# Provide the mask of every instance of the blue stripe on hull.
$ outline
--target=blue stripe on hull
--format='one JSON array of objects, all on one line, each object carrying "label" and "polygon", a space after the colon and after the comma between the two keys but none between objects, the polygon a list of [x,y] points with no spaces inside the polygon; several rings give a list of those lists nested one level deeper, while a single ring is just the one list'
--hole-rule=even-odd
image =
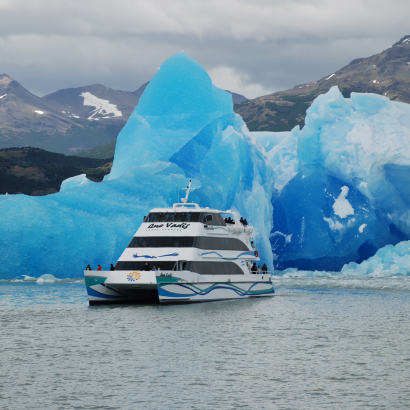
[{"label": "blue stripe on hull", "polygon": [[107,295],[96,291],[93,289],[89,287],[87,287],[87,292],[89,296],[98,297],[98,298],[114,300],[117,299],[119,300],[123,298],[124,297],[119,297]]},{"label": "blue stripe on hull", "polygon": [[188,298],[198,296],[202,296],[210,294],[213,290],[221,289],[234,291],[238,296],[259,296],[273,294],[275,293],[273,286],[271,290],[263,291],[259,291],[251,292],[251,289],[259,283],[255,283],[246,291],[238,288],[228,284],[215,284],[208,288],[203,290],[201,290],[196,287],[183,284],[174,285],[190,290],[193,294],[184,294],[176,293],[168,291],[159,285],[158,288],[158,293],[160,297],[184,298]]}]

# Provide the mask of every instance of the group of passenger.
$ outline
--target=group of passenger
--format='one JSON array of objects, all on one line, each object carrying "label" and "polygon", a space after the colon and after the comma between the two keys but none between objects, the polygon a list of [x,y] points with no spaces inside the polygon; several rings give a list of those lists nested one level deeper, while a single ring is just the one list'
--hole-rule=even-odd
[{"label": "group of passenger", "polygon": [[[152,267],[146,262],[144,266],[141,270],[146,271],[156,271],[158,270],[155,265]],[[110,271],[115,271],[115,268],[113,264],[111,264],[110,267]],[[87,271],[91,271],[92,269],[89,263],[86,268]],[[102,271],[102,269],[101,265],[98,264],[97,271]]]},{"label": "group of passenger", "polygon": [[[268,273],[268,269],[266,265],[267,264],[263,264],[262,269],[259,264],[258,267],[254,262],[251,268],[251,273],[254,274],[266,274]],[[144,266],[141,270],[146,271],[156,271],[158,270],[155,265],[152,267],[146,262]],[[115,267],[112,263],[110,266],[110,271],[115,271]],[[87,271],[91,271],[92,269],[89,263],[86,268]],[[102,269],[101,265],[98,264],[97,271],[101,271]]]},{"label": "group of passenger", "polygon": [[[110,264],[110,271],[115,271],[115,268],[113,264]],[[89,263],[86,268],[87,271],[91,271],[92,269]],[[102,269],[101,265],[98,264],[97,269],[97,271],[102,271]]]},{"label": "group of passenger", "polygon": [[[227,219],[225,216],[224,220],[226,224],[235,224],[235,221],[229,216]],[[245,226],[249,225],[248,224],[247,220],[242,217],[240,219],[240,223]]]},{"label": "group of passenger", "polygon": [[242,217],[241,216],[240,221],[242,224],[242,225],[247,226],[248,224],[247,220]]},{"label": "group of passenger", "polygon": [[268,269],[265,263],[264,265],[263,265],[261,270],[260,265],[256,266],[256,263],[253,263],[251,270],[252,274],[266,274],[268,273]]},{"label": "group of passenger", "polygon": [[152,267],[146,262],[143,268],[141,269],[144,271],[156,271],[158,270],[155,265]]}]

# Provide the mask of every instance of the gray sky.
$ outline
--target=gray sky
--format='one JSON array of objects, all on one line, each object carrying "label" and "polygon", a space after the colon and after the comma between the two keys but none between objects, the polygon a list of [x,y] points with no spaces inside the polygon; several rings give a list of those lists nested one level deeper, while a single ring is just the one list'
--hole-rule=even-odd
[{"label": "gray sky", "polygon": [[182,50],[201,63],[207,70],[216,85],[250,98],[289,88],[307,81],[316,80],[337,70],[355,58],[365,57],[381,52],[405,35],[410,34],[410,0],[201,0],[0,0],[0,73],[6,73],[36,95],[44,95],[59,89],[97,83],[116,89],[134,91],[151,78],[165,59]]}]

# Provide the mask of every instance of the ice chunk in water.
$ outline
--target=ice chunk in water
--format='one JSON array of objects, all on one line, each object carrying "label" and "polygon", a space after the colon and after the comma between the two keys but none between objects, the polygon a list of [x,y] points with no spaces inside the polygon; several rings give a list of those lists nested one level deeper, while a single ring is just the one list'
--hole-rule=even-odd
[{"label": "ice chunk in water", "polygon": [[58,280],[54,275],[50,274],[45,274],[41,276],[36,280],[36,283],[40,284],[49,283],[53,283]]},{"label": "ice chunk in water", "polygon": [[391,245],[388,245],[378,250],[375,255],[359,264],[352,262],[342,267],[342,272],[347,275],[359,275],[382,276],[410,276],[410,241],[402,241],[395,246]]}]

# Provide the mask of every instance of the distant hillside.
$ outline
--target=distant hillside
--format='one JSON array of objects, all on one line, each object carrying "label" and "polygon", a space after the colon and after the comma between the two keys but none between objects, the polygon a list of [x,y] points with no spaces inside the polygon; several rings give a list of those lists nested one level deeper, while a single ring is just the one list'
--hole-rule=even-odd
[{"label": "distant hillside", "polygon": [[97,85],[61,90],[40,98],[32,94],[9,76],[3,73],[0,77],[0,148],[32,146],[50,151],[67,154],[71,154],[89,149],[114,140],[130,116],[145,88],[146,83],[135,92],[116,91],[101,85]]},{"label": "distant hillside", "polygon": [[296,125],[303,126],[306,110],[317,96],[327,92],[332,86],[337,85],[345,97],[350,97],[350,92],[373,93],[384,95],[393,100],[410,103],[410,35],[407,35],[388,49],[376,55],[366,58],[358,58],[339,70],[329,74],[321,79],[296,86],[290,90],[278,92],[240,103],[235,105],[235,111],[242,116],[251,131],[283,131],[292,129]]},{"label": "distant hillside", "polygon": [[90,158],[82,158],[49,152],[36,148],[27,147],[25,148],[10,148],[0,150],[0,194],[15,194],[22,193],[37,196],[58,192],[60,188],[61,182],[67,178],[84,173],[93,181],[101,181],[106,174],[110,172],[112,161]]},{"label": "distant hillside", "polygon": [[[117,91],[99,84],[74,88],[63,89],[39,98],[31,93],[6,74],[1,74],[0,79],[0,148],[32,146],[54,152],[66,154],[73,154],[94,148],[115,141],[117,136],[137,105],[148,83],[143,84],[139,89],[133,92]],[[232,92],[233,103],[241,103],[247,100],[244,96]]]},{"label": "distant hillside", "polygon": [[115,139],[114,141],[104,144],[92,149],[84,151],[78,154],[76,154],[76,156],[81,157],[91,158],[106,159],[108,160],[113,159],[115,151],[116,141]]}]

